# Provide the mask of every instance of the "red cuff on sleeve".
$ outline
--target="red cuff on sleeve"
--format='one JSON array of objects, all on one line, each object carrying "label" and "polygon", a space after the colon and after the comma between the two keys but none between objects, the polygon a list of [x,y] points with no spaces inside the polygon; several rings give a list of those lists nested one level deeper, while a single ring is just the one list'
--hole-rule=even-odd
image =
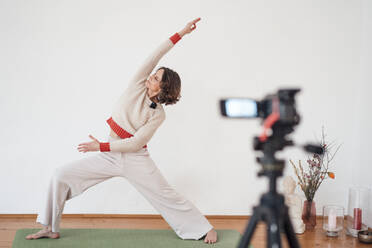
[{"label": "red cuff on sleeve", "polygon": [[174,35],[170,37],[170,39],[174,45],[175,44],[181,39],[181,36],[177,33],[174,34]]},{"label": "red cuff on sleeve", "polygon": [[99,143],[100,145],[100,151],[102,152],[106,152],[110,151],[110,143],[108,142],[104,143],[103,142]]}]

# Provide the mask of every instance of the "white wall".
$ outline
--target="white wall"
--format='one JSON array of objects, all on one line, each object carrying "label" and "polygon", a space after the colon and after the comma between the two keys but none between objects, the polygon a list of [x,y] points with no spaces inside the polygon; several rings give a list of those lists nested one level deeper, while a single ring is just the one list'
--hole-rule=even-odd
[{"label": "white wall", "polygon": [[[329,138],[343,144],[333,163],[336,180],[323,182],[315,198],[319,215],[324,204],[338,204],[346,206],[348,188],[352,185],[372,186],[369,179],[371,161],[368,154],[371,120],[369,108],[371,51],[371,3],[366,0],[354,1],[300,1],[296,0],[268,1],[131,1],[0,1],[0,111],[2,123],[1,134],[0,213],[36,213],[48,182],[55,168],[73,160],[92,155],[79,153],[76,148],[79,143],[89,140],[89,133],[104,141],[110,132],[105,120],[110,117],[113,104],[127,85],[128,80],[143,60],[159,43],[184,27],[186,23],[196,17],[203,17],[193,35],[184,37],[164,58],[160,64],[175,69],[182,78],[182,100],[175,106],[166,107],[167,119],[148,145],[153,158],[168,180],[178,191],[195,203],[204,214],[250,214],[260,195],[267,187],[265,179],[255,177],[259,167],[255,162],[256,153],[252,151],[252,138],[261,131],[258,120],[227,120],[220,117],[217,102],[221,97],[242,96],[260,99],[282,87],[301,87],[297,100],[302,121],[292,136],[299,143],[316,141],[324,124]],[[93,187],[66,204],[64,213],[157,213],[125,179],[114,178]],[[299,149],[289,148],[278,157],[305,159],[307,155]],[[292,168],[287,165],[285,174],[293,175]]]}]

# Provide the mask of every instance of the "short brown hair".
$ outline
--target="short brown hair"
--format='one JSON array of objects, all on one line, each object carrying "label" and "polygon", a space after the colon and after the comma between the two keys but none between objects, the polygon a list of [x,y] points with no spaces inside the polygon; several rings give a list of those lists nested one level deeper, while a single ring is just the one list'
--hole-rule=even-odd
[{"label": "short brown hair", "polygon": [[161,90],[157,97],[159,102],[159,103],[167,105],[170,104],[175,104],[180,98],[181,84],[181,80],[177,72],[174,71],[166,67],[161,67],[157,70],[163,69],[164,70],[161,81],[160,86]]}]

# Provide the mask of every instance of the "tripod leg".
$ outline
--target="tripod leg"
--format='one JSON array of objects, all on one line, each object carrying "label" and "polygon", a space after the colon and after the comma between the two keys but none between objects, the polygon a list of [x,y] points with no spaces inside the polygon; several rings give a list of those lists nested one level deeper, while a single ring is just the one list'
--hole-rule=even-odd
[{"label": "tripod leg", "polygon": [[242,238],[241,239],[239,246],[239,248],[247,248],[253,235],[257,224],[259,220],[259,212],[257,208],[258,207],[255,207],[253,213],[253,214],[249,221],[248,225]]},{"label": "tripod leg", "polygon": [[269,214],[268,212],[267,217],[268,217],[267,222],[267,248],[281,248],[281,239],[279,227],[279,221],[276,215],[272,213]]},{"label": "tripod leg", "polygon": [[284,216],[284,227],[288,242],[290,247],[293,248],[300,248],[300,246],[297,239],[296,235],[295,235],[293,227],[289,217],[288,211],[288,207],[285,212],[283,218]]}]

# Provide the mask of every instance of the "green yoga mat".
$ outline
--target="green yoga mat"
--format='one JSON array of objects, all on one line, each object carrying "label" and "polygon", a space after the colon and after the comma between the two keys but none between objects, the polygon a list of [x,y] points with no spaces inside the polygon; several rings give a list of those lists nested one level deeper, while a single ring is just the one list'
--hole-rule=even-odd
[{"label": "green yoga mat", "polygon": [[182,240],[171,230],[167,230],[113,229],[60,229],[60,239],[55,239],[43,238],[35,240],[26,240],[25,237],[29,234],[39,231],[41,229],[18,229],[13,242],[12,248],[31,248],[33,247],[42,248],[46,247],[55,248],[77,247],[82,248],[112,248],[116,247],[125,248],[125,247],[132,248],[195,248],[203,247],[224,248],[230,248],[237,247],[241,237],[241,234],[235,230],[216,230],[218,234],[218,242],[214,244],[207,244],[202,240]]}]

